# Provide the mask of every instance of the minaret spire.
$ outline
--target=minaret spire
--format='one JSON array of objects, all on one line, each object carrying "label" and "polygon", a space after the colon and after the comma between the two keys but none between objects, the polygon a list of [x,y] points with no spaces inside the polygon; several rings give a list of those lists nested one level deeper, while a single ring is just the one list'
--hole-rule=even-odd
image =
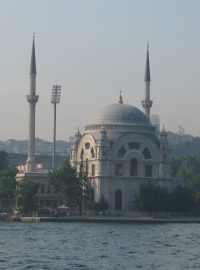
[{"label": "minaret spire", "polygon": [[28,150],[28,158],[26,164],[26,172],[31,173],[36,171],[35,152],[35,112],[36,104],[38,100],[39,96],[37,95],[36,94],[36,68],[35,49],[35,35],[33,35],[32,52],[31,56],[30,75],[30,91],[28,96],[27,94],[27,100],[29,104],[29,131]]},{"label": "minaret spire", "polygon": [[150,82],[150,70],[149,55],[149,43],[147,43],[147,52],[146,61],[145,74],[144,81],[146,82]]},{"label": "minaret spire", "polygon": [[153,101],[150,100],[150,71],[149,54],[149,43],[147,43],[147,54],[146,59],[145,74],[144,78],[145,86],[145,98],[142,102],[142,105],[145,111],[146,116],[149,118],[150,116],[150,110],[152,106],[153,102]]},{"label": "minaret spire", "polygon": [[32,53],[31,58],[30,72],[30,76],[32,74],[36,75],[36,66],[35,51],[35,32],[33,35]]}]

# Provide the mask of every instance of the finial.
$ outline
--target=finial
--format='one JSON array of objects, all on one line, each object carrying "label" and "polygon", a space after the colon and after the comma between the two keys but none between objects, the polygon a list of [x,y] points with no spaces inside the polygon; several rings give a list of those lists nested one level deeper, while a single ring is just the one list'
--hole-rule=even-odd
[{"label": "finial", "polygon": [[77,133],[77,134],[81,134],[80,129],[79,123],[78,122]]},{"label": "finial", "polygon": [[33,33],[32,49],[31,59],[30,72],[31,75],[36,75],[36,66],[35,51],[35,39],[34,41],[35,37],[35,33]]},{"label": "finial", "polygon": [[79,127],[79,123],[76,129],[75,136],[76,137],[80,137],[81,135],[80,128]]},{"label": "finial", "polygon": [[164,124],[161,132],[161,133],[162,136],[166,136],[167,134],[165,130]]},{"label": "finial", "polygon": [[147,41],[147,50],[149,50],[149,41]]},{"label": "finial", "polygon": [[123,104],[122,91],[120,90],[119,103],[119,104]]}]

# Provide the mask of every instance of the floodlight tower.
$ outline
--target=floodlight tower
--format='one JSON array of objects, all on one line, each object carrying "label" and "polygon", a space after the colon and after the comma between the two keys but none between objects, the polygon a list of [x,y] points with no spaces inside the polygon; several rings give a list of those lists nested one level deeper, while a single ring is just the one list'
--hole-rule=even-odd
[{"label": "floodlight tower", "polygon": [[61,89],[61,85],[56,85],[58,84],[54,85],[53,84],[52,93],[51,102],[54,106],[54,120],[53,137],[53,152],[52,169],[56,168],[55,167],[55,162],[56,146],[56,106],[59,102],[60,104]]}]

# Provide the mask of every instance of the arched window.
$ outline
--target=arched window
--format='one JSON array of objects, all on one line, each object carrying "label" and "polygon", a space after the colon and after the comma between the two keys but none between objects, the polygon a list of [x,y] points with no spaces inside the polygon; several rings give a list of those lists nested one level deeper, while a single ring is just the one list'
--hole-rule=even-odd
[{"label": "arched window", "polygon": [[143,151],[143,156],[144,154],[145,159],[151,159],[152,157],[151,158],[151,154],[148,149],[148,148],[145,147]]},{"label": "arched window", "polygon": [[126,152],[125,148],[122,146],[119,151],[117,155],[118,158],[123,158]]},{"label": "arched window", "polygon": [[145,168],[145,177],[152,177],[153,172],[152,171],[152,165],[146,165]]},{"label": "arched window", "polygon": [[83,148],[81,151],[80,159],[83,160],[84,152]]},{"label": "arched window", "polygon": [[115,167],[115,172],[116,176],[123,176],[123,164],[116,164]]},{"label": "arched window", "polygon": [[85,170],[86,176],[88,176],[89,170],[89,166],[88,162],[89,164],[88,159],[86,159],[85,162]]},{"label": "arched window", "polygon": [[94,189],[92,187],[91,192],[91,201],[94,202]]},{"label": "arched window", "polygon": [[118,189],[117,191],[116,189],[115,196],[115,209],[117,210],[121,210],[122,208],[122,191]]},{"label": "arched window", "polygon": [[96,171],[95,170],[95,164],[92,164],[92,176],[95,176]]},{"label": "arched window", "polygon": [[91,157],[94,158],[94,150],[92,146],[91,151]]},{"label": "arched window", "polygon": [[130,176],[137,176],[138,174],[138,162],[134,157],[132,160],[131,158],[130,165]]},{"label": "arched window", "polygon": [[128,144],[130,149],[139,149],[140,147],[140,143],[135,142],[131,142]]}]

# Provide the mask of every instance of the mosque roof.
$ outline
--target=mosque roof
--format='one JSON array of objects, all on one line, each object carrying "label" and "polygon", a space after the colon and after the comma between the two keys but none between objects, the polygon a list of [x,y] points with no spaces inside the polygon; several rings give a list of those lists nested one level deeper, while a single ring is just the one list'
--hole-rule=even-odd
[{"label": "mosque roof", "polygon": [[151,125],[150,121],[149,120],[146,116],[145,114],[135,107],[131,105],[118,103],[119,104],[115,104],[109,105],[103,108],[97,113],[95,117],[90,123],[90,125],[94,125],[115,124],[127,124],[132,125],[130,124],[139,125]]}]

